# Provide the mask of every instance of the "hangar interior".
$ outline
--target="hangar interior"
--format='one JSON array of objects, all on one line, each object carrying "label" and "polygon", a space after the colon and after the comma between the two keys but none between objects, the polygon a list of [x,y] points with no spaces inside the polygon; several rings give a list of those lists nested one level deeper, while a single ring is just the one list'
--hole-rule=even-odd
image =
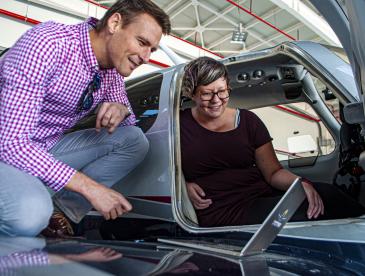
[{"label": "hangar interior", "polygon": [[[129,78],[133,78],[174,65],[177,62],[183,62],[202,56],[209,56],[215,58],[223,58],[236,54],[260,50],[274,46],[285,41],[307,40],[325,44],[346,59],[346,55],[342,51],[340,42],[328,24],[319,14],[309,1],[294,0],[264,0],[260,1],[246,0],[239,1],[225,0],[212,1],[208,0],[178,0],[174,1],[162,0],[154,0],[153,2],[163,9],[170,17],[172,24],[172,31],[171,35],[163,37],[160,49],[152,55],[149,63],[136,69]],[[111,0],[76,0],[61,1],[51,0],[33,0],[27,1],[12,0],[0,2],[0,24],[4,26],[0,40],[0,49],[8,48],[28,29],[40,22],[51,20],[67,23],[77,23],[90,16],[100,18],[115,1]],[[265,111],[261,110],[264,121],[270,124],[270,131],[276,130],[279,121],[290,119],[295,126],[300,119],[279,111],[276,121],[270,121],[272,109],[270,109]],[[287,151],[287,135],[279,135],[276,140],[278,150]],[[294,131],[301,133],[317,132],[317,128],[304,120],[302,124],[303,128]],[[325,151],[329,153],[333,146],[330,135],[324,129],[323,144],[329,144]],[[328,104],[334,113],[338,113],[338,106],[335,101]],[[298,105],[305,113],[314,114],[310,107]],[[235,32],[243,36],[243,41],[234,41]],[[281,154],[277,154],[280,159],[285,158]],[[168,48],[167,52],[162,49]]]},{"label": "hangar interior", "polygon": [[[169,15],[172,23],[172,35],[164,36],[161,42],[161,48],[152,55],[149,63],[137,68],[128,79],[132,79],[165,68],[172,66],[179,62],[185,62],[201,56],[207,56],[215,58],[224,58],[237,54],[260,50],[272,47],[286,41],[307,40],[323,44],[339,55],[343,60],[347,58],[336,35],[326,21],[308,0],[264,0],[260,1],[246,0],[219,0],[215,1],[205,0],[152,0]],[[115,0],[69,0],[60,2],[56,0],[12,0],[0,2],[0,25],[3,26],[0,41],[0,51],[12,46],[24,32],[38,23],[50,20],[71,24],[79,22],[90,16],[101,18],[108,8],[116,2]],[[268,126],[271,133],[273,133],[275,146],[279,160],[284,160],[288,158],[288,138],[296,134],[309,134],[318,141],[318,126],[312,123],[316,120],[316,113],[306,103],[297,103],[291,107],[299,111],[303,116],[293,114],[277,107],[260,108],[256,111]],[[326,154],[331,153],[335,144],[329,132],[321,124],[321,153]],[[328,106],[338,119],[338,101],[329,99]],[[326,88],[318,79],[313,80],[318,86],[318,91]],[[284,120],[288,127],[283,130],[279,126]],[[240,35],[244,38],[240,41],[233,41]]]},{"label": "hangar interior", "polygon": [[[178,0],[174,1],[162,0],[154,0],[153,2],[163,9],[170,17],[172,24],[172,35],[163,38],[163,43],[184,60],[190,60],[203,55],[219,58],[225,57],[235,54],[272,47],[284,41],[307,40],[329,45],[335,49],[341,47],[340,42],[328,24],[319,14],[309,1],[303,0],[264,0],[260,1],[246,0],[218,0],[214,1],[204,0]],[[0,42],[0,50],[9,47],[28,29],[40,22],[51,20],[67,23],[78,23],[91,16],[100,18],[115,1],[111,0],[69,0],[60,2],[55,0],[12,0],[0,2],[0,24],[7,27],[2,29],[2,34]],[[163,51],[159,50],[152,55],[150,63],[139,70],[131,77],[175,64]],[[243,34],[244,41],[233,41],[234,31]]]},{"label": "hangar interior", "polygon": [[[131,91],[144,92],[151,87],[159,89],[163,81],[154,72],[203,56],[207,56],[217,59],[228,59],[232,56],[271,48],[283,42],[298,41],[310,41],[322,44],[348,63],[347,57],[338,38],[326,21],[308,0],[262,0],[258,1],[248,0],[151,0],[169,15],[172,25],[172,33],[162,38],[159,49],[153,53],[149,62],[136,69],[131,76],[127,78]],[[337,147],[336,138],[319,117],[317,112],[305,100],[306,95],[300,95],[291,102],[285,105],[262,106],[244,102],[233,94],[233,98],[240,107],[248,108],[255,112],[265,123],[274,139],[273,144],[279,161],[288,161],[293,154],[300,154],[305,157],[330,155]],[[73,24],[81,22],[90,16],[100,18],[117,0],[11,0],[0,2],[0,24],[1,28],[0,51],[10,48],[24,32],[39,23],[51,20],[68,24]],[[281,76],[301,75],[304,70],[301,65],[272,67],[270,64],[290,63],[284,56],[246,67],[251,71],[243,71],[233,63],[229,65],[229,70],[236,76],[231,85],[241,88],[245,72],[253,75],[264,68],[265,77],[275,76],[275,72],[280,72]],[[324,100],[327,107],[336,119],[340,121],[339,100],[330,96],[326,84],[312,74],[311,81]],[[152,76],[142,88],[136,85],[147,74]],[[261,88],[251,91],[253,99]],[[304,149],[300,148],[304,143],[308,143],[308,147]]]}]

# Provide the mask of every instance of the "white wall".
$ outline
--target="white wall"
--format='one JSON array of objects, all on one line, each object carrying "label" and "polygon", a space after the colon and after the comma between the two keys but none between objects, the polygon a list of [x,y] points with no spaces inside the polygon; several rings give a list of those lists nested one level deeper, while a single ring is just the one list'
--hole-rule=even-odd
[{"label": "white wall", "polygon": [[[274,138],[273,143],[274,148],[288,152],[288,137],[291,137],[305,135],[310,135],[316,143],[319,136],[318,124],[314,121],[310,121],[292,114],[283,111],[274,107],[266,107],[252,110],[255,114],[257,114],[267,127],[272,138]],[[321,122],[320,125],[322,132],[322,142],[329,141],[333,142],[326,146],[322,146],[323,155],[328,154],[334,150],[334,141],[331,135]],[[318,118],[317,114],[314,111],[307,103],[298,103],[294,105],[310,114],[314,118]],[[288,158],[283,156],[282,160]]]}]

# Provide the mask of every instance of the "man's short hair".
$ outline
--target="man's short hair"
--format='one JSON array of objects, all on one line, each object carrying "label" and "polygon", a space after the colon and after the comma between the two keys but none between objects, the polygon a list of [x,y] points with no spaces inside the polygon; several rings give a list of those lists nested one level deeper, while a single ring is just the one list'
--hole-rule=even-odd
[{"label": "man's short hair", "polygon": [[107,11],[103,17],[98,23],[96,27],[96,31],[100,31],[106,27],[108,19],[114,14],[117,13],[121,14],[123,21],[123,27],[124,27],[131,23],[135,17],[141,14],[145,13],[153,17],[162,29],[163,34],[169,34],[171,30],[171,24],[168,15],[159,7],[150,0],[119,0]]}]

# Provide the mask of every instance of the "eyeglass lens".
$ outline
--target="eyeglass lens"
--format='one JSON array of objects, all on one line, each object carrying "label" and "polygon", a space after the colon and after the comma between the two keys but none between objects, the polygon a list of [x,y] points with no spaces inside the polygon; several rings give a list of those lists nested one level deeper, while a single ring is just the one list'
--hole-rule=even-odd
[{"label": "eyeglass lens", "polygon": [[200,94],[201,99],[207,101],[209,101],[213,99],[215,95],[217,95],[219,99],[223,100],[229,97],[229,89],[224,90],[215,92],[204,92]]}]

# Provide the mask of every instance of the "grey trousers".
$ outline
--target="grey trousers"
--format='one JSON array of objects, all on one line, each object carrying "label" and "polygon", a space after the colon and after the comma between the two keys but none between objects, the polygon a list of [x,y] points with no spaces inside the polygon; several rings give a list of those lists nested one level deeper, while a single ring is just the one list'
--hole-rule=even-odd
[{"label": "grey trousers", "polygon": [[[50,151],[57,159],[80,171],[96,181],[106,186],[111,187],[125,176],[143,160],[148,150],[148,140],[139,128],[132,126],[118,127],[113,134],[109,134],[104,128],[99,134],[93,129],[82,130],[65,135]],[[40,180],[13,167],[0,162],[0,235],[17,236],[34,236],[47,226],[49,218],[53,210],[51,196],[44,185]],[[63,189],[57,193],[53,195],[53,201],[56,206],[65,213],[68,218],[77,223],[81,220],[92,207],[84,197],[77,193]]]}]

